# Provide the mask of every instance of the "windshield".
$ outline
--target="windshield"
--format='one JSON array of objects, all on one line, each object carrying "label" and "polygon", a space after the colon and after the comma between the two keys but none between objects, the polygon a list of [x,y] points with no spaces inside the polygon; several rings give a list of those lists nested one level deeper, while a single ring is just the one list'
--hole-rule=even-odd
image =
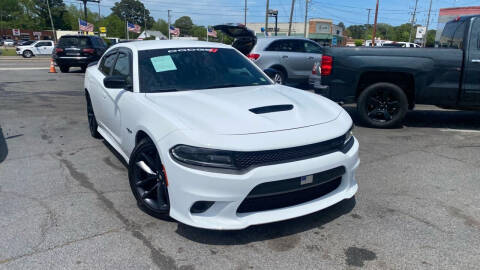
[{"label": "windshield", "polygon": [[139,51],[139,79],[141,92],[158,92],[207,89],[229,87],[233,87],[263,85],[271,84],[264,74],[257,69],[252,62],[244,57],[233,49],[217,48],[180,48],[178,49],[162,49]]}]

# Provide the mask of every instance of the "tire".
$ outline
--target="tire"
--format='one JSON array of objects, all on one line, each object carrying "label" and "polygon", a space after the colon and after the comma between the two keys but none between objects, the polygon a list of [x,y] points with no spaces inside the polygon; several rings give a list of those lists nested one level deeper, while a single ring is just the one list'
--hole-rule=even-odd
[{"label": "tire", "polygon": [[98,131],[98,123],[97,123],[90,97],[89,97],[88,93],[86,93],[87,111],[87,116],[89,127],[90,133],[93,138],[100,139],[102,138]]},{"label": "tire", "polygon": [[145,139],[142,139],[135,147],[131,155],[128,170],[130,187],[140,209],[152,216],[163,219],[169,219],[170,204],[167,185],[168,185],[162,163],[155,145],[149,138]]},{"label": "tire", "polygon": [[284,72],[280,70],[277,70],[277,75],[276,73],[274,78],[275,79],[273,79],[275,83],[283,85],[286,83],[286,76]]},{"label": "tire", "polygon": [[61,65],[62,66],[59,66],[61,72],[64,73],[68,73],[69,71],[70,66],[69,68],[69,66],[65,66]]},{"label": "tire", "polygon": [[360,118],[367,126],[378,128],[390,128],[398,126],[402,123],[408,110],[408,100],[404,91],[397,85],[390,83],[377,83],[367,87],[360,95],[358,99],[357,110]]},{"label": "tire", "polygon": [[33,55],[32,51],[28,50],[25,50],[22,54],[23,57],[26,58],[31,58]]}]

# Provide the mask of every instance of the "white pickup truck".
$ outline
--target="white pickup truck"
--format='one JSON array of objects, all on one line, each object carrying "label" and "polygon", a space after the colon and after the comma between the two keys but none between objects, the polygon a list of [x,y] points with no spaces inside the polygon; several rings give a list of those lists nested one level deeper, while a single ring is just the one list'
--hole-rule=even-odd
[{"label": "white pickup truck", "polygon": [[16,51],[17,55],[21,55],[25,58],[31,58],[32,56],[41,55],[51,55],[54,49],[55,45],[53,41],[49,40],[39,40],[29,45],[23,46],[17,46]]}]

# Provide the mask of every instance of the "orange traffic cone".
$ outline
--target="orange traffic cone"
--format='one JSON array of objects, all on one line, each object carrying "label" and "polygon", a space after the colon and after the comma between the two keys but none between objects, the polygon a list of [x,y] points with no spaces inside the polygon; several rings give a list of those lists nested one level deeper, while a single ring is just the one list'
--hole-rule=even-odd
[{"label": "orange traffic cone", "polygon": [[51,59],[50,64],[50,68],[49,73],[57,73],[55,68],[53,59]]}]

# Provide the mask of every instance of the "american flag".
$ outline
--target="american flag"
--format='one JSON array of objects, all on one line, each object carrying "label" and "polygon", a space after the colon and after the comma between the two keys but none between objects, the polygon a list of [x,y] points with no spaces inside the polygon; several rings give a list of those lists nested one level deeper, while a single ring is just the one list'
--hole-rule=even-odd
[{"label": "american flag", "polygon": [[89,32],[93,32],[94,30],[94,25],[90,23],[89,23],[86,21],[80,19],[78,20],[79,26],[79,30],[82,31]]},{"label": "american flag", "polygon": [[213,37],[217,38],[215,37],[217,37],[217,33],[214,29],[210,28],[208,28],[207,31],[207,35]]},{"label": "american flag", "polygon": [[139,25],[128,22],[127,21],[127,25],[128,31],[138,33],[142,32],[141,31],[141,27]]},{"label": "american flag", "polygon": [[176,28],[172,26],[171,25],[169,30],[170,34],[178,36],[180,35],[180,29],[178,28]]}]

